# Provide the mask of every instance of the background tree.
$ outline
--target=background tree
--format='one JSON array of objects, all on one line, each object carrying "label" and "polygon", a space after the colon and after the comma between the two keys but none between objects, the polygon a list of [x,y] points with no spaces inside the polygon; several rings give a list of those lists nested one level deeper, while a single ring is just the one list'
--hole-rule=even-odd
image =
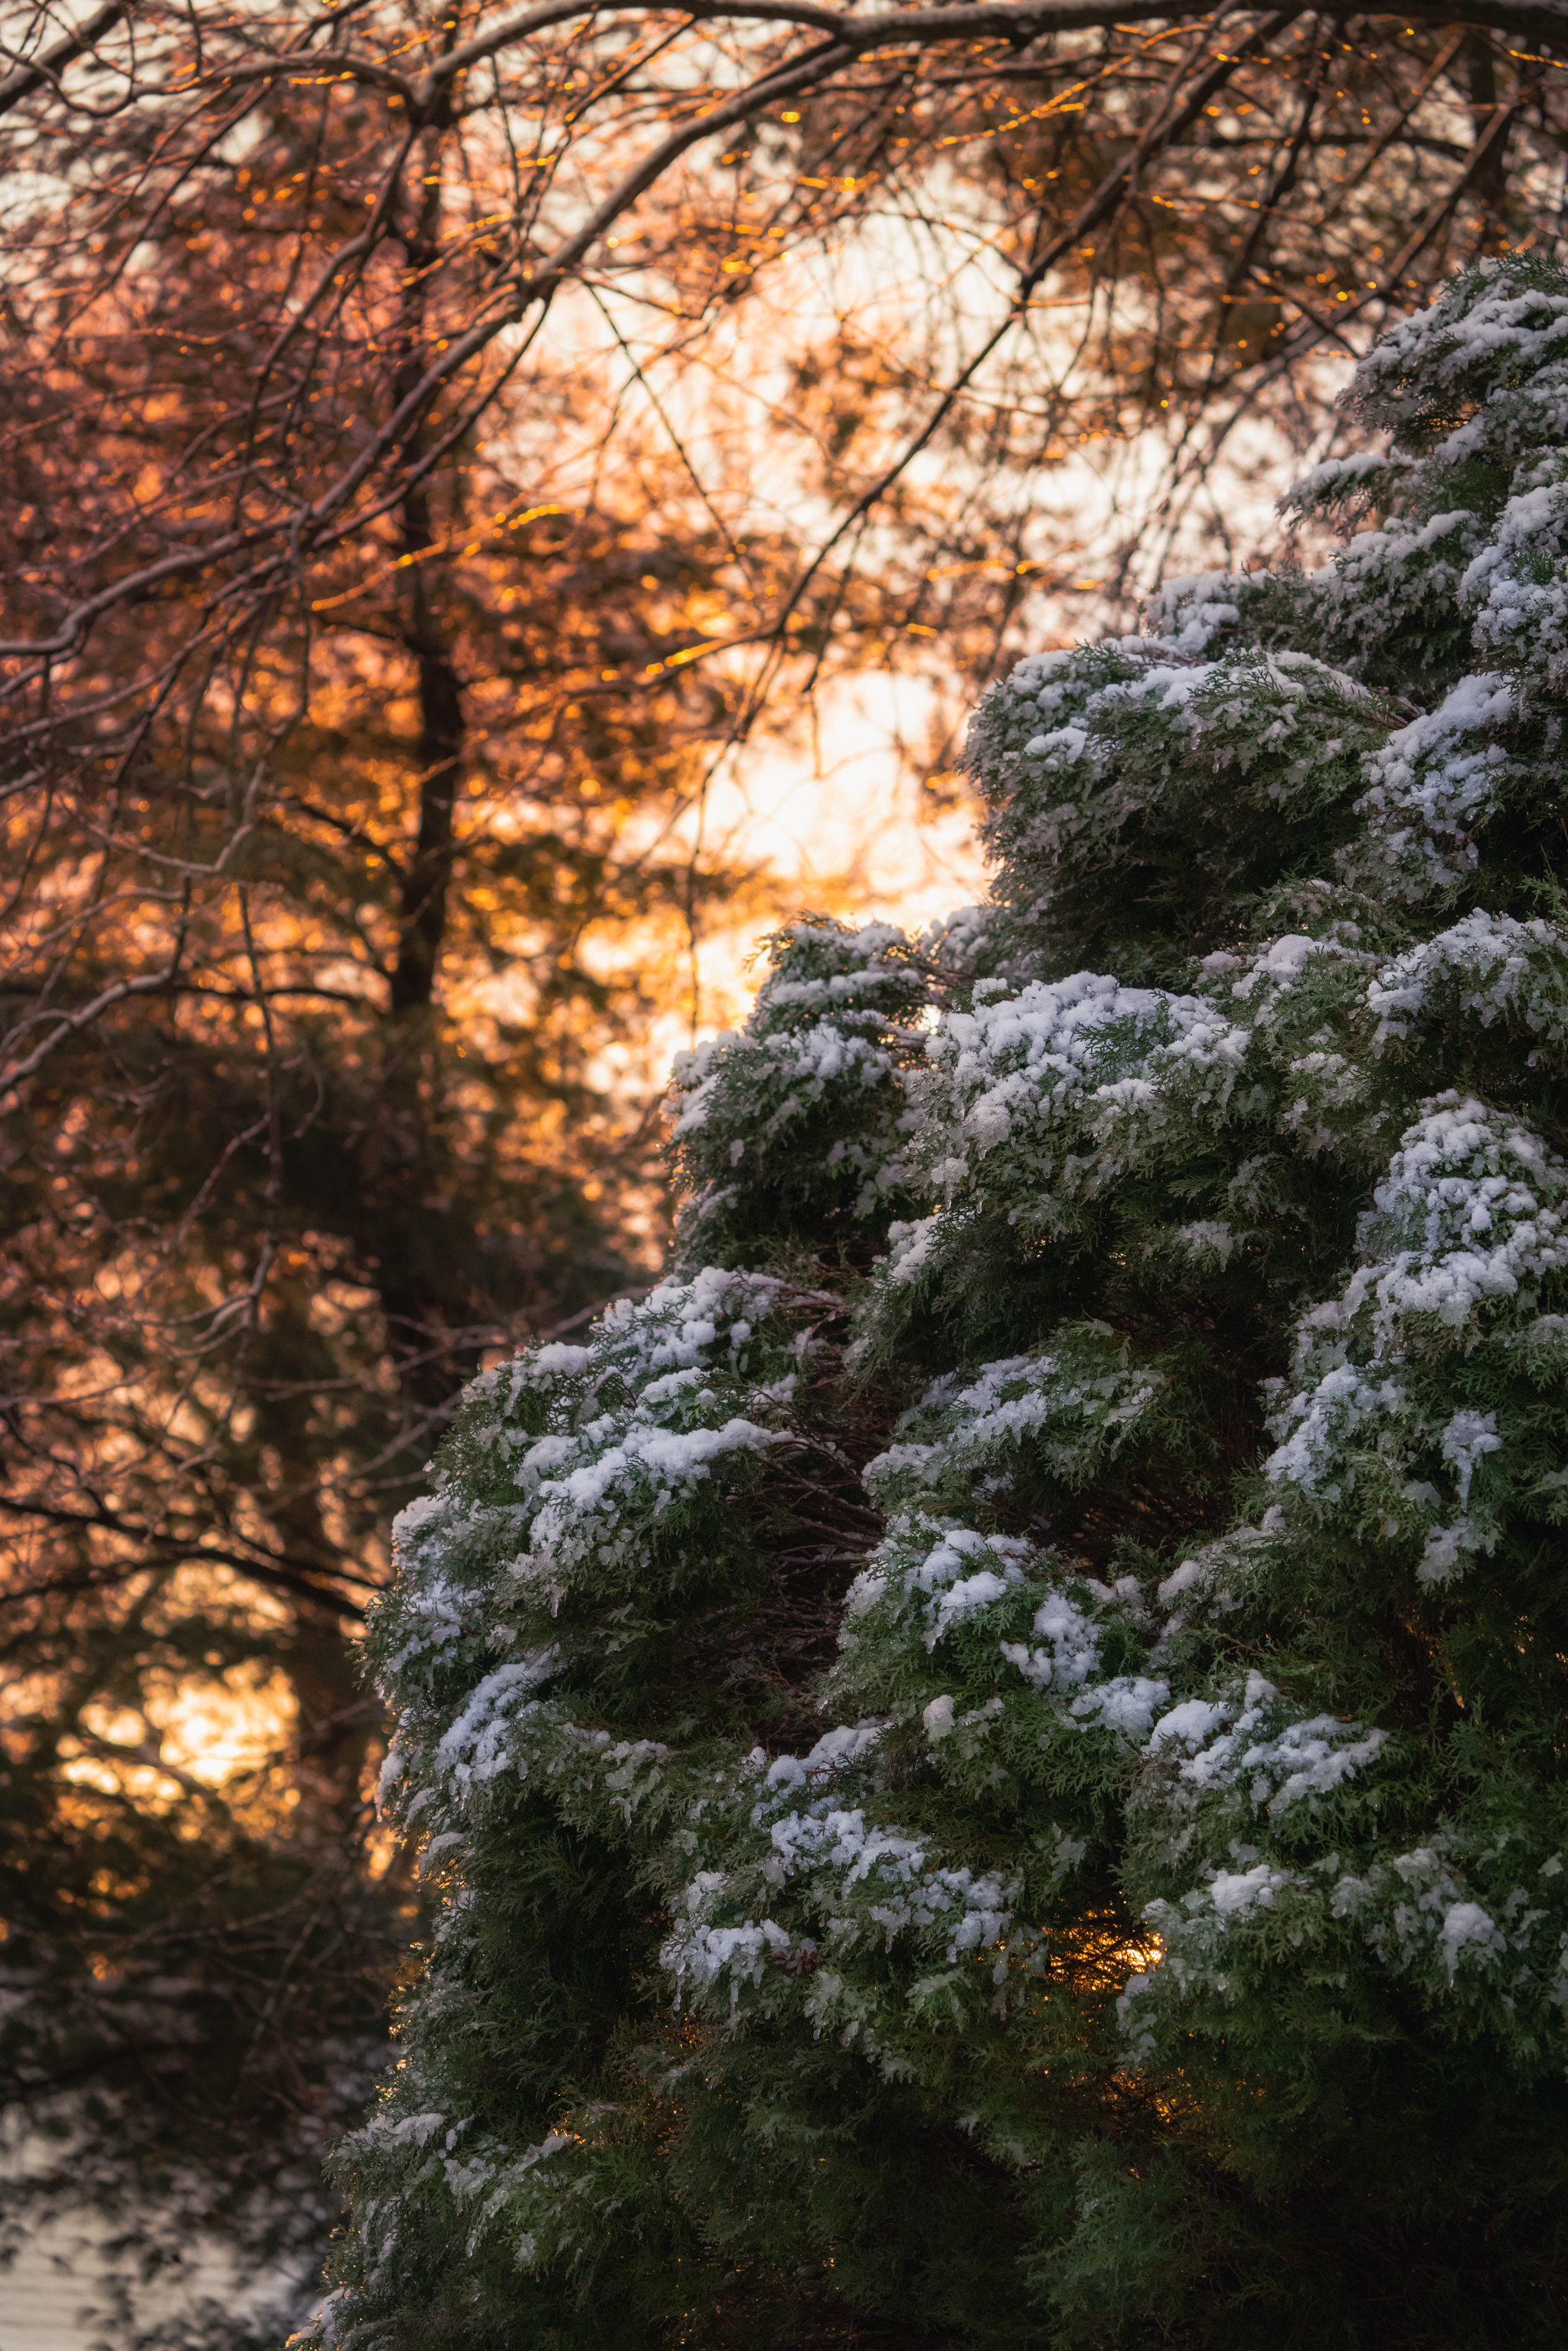
[{"label": "background tree", "polygon": [[[379,1719],[359,1689],[350,1641],[387,1538],[462,1381],[486,1356],[648,1279],[660,1220],[647,1116],[650,1018],[672,1001],[702,1015],[688,967],[712,906],[744,907],[743,879],[700,852],[703,796],[758,728],[780,729],[834,678],[879,663],[956,681],[988,674],[1005,641],[1148,583],[1168,552],[1234,551],[1234,491],[1270,438],[1308,445],[1323,426],[1333,355],[1463,253],[1524,243],[1556,218],[1563,150],[1549,5],[1467,17],[1215,16],[1006,6],[850,18],[823,9],[555,14],[287,7],[263,17],[137,5],[15,26],[0,100],[10,172],[0,569],[5,605],[7,1290],[11,1882],[14,2096],[98,2135],[41,2185],[64,2199],[196,2173],[196,2203],[264,2242],[317,2221],[293,2184],[359,2085],[381,1984],[410,1928],[400,1866],[364,1858]],[[218,1709],[250,1714],[248,1778],[214,1789]],[[1144,513],[1156,460],[1161,530],[1130,532],[1126,496]],[[201,1980],[210,1991],[162,2001],[139,1987]]]}]

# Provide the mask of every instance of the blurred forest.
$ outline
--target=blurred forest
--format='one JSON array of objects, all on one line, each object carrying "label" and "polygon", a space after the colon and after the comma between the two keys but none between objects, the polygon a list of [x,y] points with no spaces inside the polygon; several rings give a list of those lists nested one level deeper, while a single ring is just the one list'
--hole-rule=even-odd
[{"label": "blurred forest", "polygon": [[925,767],[952,793],[953,713],[1009,653],[1120,622],[1168,569],[1244,563],[1269,536],[1251,484],[1325,445],[1348,357],[1475,254],[1560,240],[1568,141],[1568,6],[1556,0],[1383,16],[1034,4],[848,9],[786,0],[667,8],[552,0],[517,13],[389,0],[18,5],[0,51],[3,966],[5,1710],[1,2058],[24,2208],[98,2204],[134,2269],[215,2228],[247,2264],[308,2278],[332,2218],[317,2157],[370,2093],[386,2001],[418,1929],[417,1887],[371,1802],[386,1735],[356,1673],[356,1630],[455,1392],[480,1364],[653,1279],[665,1230],[657,1094],[670,1024],[701,1025],[704,938],[783,914],[775,881],[705,846],[707,796],[766,747],[803,763],[834,684],[886,670],[935,687]]}]

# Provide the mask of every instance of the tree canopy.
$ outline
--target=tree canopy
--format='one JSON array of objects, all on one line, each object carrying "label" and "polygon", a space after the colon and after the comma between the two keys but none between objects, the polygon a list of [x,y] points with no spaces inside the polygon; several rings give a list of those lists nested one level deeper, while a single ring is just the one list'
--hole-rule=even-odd
[{"label": "tree canopy", "polygon": [[991,901],[917,938],[810,917],[779,934],[753,1019],[676,1068],[674,1137],[688,1189],[666,1278],[571,1342],[526,1350],[469,1386],[428,1495],[407,1509],[371,1638],[398,1727],[383,1781],[422,1849],[439,1911],[380,2108],[340,2158],[354,2213],[316,2340],[342,2347],[591,2344],[1529,2345],[1560,2340],[1568,2290],[1562,2222],[1568,1792],[1563,1773],[1568,1193],[1561,1092],[1568,1020],[1560,738],[1568,641],[1568,274],[1531,259],[1483,260],[1375,346],[1351,395],[1375,449],[1316,467],[1291,493],[1305,511],[1373,518],[1319,571],[1209,575],[1172,586],[1141,633],[1019,660],[983,697],[968,738],[997,865]]},{"label": "tree canopy", "polygon": [[[729,8],[269,5],[28,3],[8,20],[1,85],[5,360],[0,374],[0,792],[8,861],[0,925],[0,1105],[5,1141],[5,2014],[0,2051],[8,2101],[74,2136],[32,2182],[39,2196],[206,2217],[305,2259],[328,2214],[315,2157],[364,2091],[382,1994],[413,1926],[403,1858],[367,1809],[386,1734],[355,1660],[364,1608],[388,1575],[388,1529],[476,1369],[651,1282],[664,1233],[649,1040],[669,1012],[702,1027],[704,938],[764,896],[712,843],[704,811],[757,741],[800,747],[834,682],[890,669],[930,685],[933,795],[960,793],[948,717],[997,664],[1133,602],[1173,562],[1238,560],[1265,466],[1318,452],[1341,362],[1463,260],[1527,246],[1560,216],[1565,142],[1556,0],[1358,16],[1030,4],[865,13],[770,0]],[[978,946],[871,945],[843,967],[795,933],[747,1052],[716,1074],[716,1101],[763,1085],[769,1165],[731,1186],[722,1122],[679,1139],[717,1263],[746,1265],[831,1214],[831,1265],[859,1272],[931,1203],[925,1173],[895,1174],[904,1082]],[[822,1405],[848,1467],[798,1539],[774,1703],[824,1648],[834,1552],[870,1526],[856,1480],[897,1397]],[[1275,872],[1294,856],[1268,810],[1198,818],[1199,761],[1186,814],[1134,817],[1176,902],[1202,872],[1214,902]],[[1046,929],[1090,959],[1109,907],[1128,985],[1158,984],[1158,920],[1141,946],[1098,815]],[[789,1072],[806,977],[864,990],[816,1114]],[[1437,592],[1417,664],[1467,642]],[[1028,971],[1029,880],[1006,900]],[[1352,603],[1321,653],[1356,655]],[[1378,691],[1413,693],[1396,648]]]}]

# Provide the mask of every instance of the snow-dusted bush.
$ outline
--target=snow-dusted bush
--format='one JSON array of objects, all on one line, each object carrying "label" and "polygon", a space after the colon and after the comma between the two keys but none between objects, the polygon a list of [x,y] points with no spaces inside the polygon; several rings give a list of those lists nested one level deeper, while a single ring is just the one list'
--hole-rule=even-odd
[{"label": "snow-dusted bush", "polygon": [[1568,278],[1522,259],[1485,264],[1378,347],[1353,396],[1394,447],[1318,470],[1298,505],[1383,515],[1316,578],[1212,577],[1171,590],[1138,638],[1021,661],[982,701],[969,743],[998,867],[993,904],[918,941],[810,917],[782,932],[749,1026],[682,1062],[673,1111],[686,1207],[677,1262],[653,1295],[476,1382],[402,1545],[374,1647],[400,1725],[386,1792],[443,1894],[382,2114],[342,2151],[354,2212],[319,2340],[361,2351],[582,2346],[1547,2346],[1563,2336],[1568,1973],[1568,919],[1562,726],[1568,639]]}]

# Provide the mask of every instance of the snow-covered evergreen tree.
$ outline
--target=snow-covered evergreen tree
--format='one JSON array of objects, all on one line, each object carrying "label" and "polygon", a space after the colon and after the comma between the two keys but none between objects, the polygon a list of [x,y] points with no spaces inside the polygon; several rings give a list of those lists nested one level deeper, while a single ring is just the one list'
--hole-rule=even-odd
[{"label": "snow-covered evergreen tree", "polygon": [[997,865],[993,904],[919,941],[811,918],[779,935],[753,1021],[679,1070],[675,1147],[690,1191],[678,1260],[653,1295],[476,1382],[426,1500],[407,1512],[376,1653],[402,1723],[386,1784],[444,1896],[382,2111],[343,2151],[354,2216],[319,2334],[341,2351],[532,2351],[532,2346],[1422,2346],[1560,2345],[1568,2327],[1568,276],[1520,256],[1481,265],[1373,351],[1351,399],[1389,451],[1322,466],[1292,494],[1302,511],[1378,515],[1318,574],[1209,578],[1170,591],[1141,636],[1022,661],[981,703],[969,744]]}]

